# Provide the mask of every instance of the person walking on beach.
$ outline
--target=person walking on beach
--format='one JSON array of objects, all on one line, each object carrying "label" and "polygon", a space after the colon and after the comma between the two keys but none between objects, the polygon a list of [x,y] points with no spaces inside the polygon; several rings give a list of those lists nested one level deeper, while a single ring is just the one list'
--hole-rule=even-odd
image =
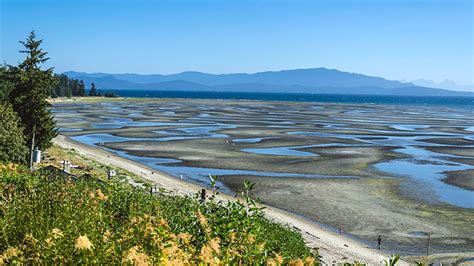
[{"label": "person walking on beach", "polygon": [[377,240],[378,244],[378,250],[381,250],[381,246],[382,240],[381,235],[379,235]]}]

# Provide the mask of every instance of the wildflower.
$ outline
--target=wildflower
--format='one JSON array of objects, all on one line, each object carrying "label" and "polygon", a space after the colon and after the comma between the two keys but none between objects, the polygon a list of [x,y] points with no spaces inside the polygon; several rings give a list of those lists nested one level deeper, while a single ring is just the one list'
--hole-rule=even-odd
[{"label": "wildflower", "polygon": [[108,230],[107,229],[103,236],[103,242],[107,242],[111,235],[111,232]]},{"label": "wildflower", "polygon": [[255,241],[255,237],[251,234],[249,234],[247,238],[250,243],[254,243]]},{"label": "wildflower", "polygon": [[215,262],[214,261],[213,251],[211,247],[207,245],[205,245],[201,248],[200,257],[201,261],[207,264],[211,264]]},{"label": "wildflower", "polygon": [[9,163],[8,166],[7,166],[10,171],[16,171],[17,169],[17,167],[18,165],[11,163]]},{"label": "wildflower", "polygon": [[148,222],[147,223],[145,226],[145,235],[147,235],[152,232],[154,231],[154,227],[152,223]]},{"label": "wildflower", "polygon": [[168,225],[167,221],[162,218],[161,217],[159,224],[160,226],[164,227],[168,227]]},{"label": "wildflower", "polygon": [[307,265],[314,265],[315,259],[316,258],[311,257],[307,257],[306,259],[305,257],[304,264]]},{"label": "wildflower", "polygon": [[36,239],[35,239],[31,233],[29,233],[25,235],[24,239],[26,243],[29,243],[33,245],[37,245],[35,244],[39,241]]},{"label": "wildflower", "polygon": [[219,238],[213,238],[210,242],[209,240],[209,245],[213,251],[217,253],[217,255],[220,251],[220,244],[219,246],[220,241]]},{"label": "wildflower", "polygon": [[191,238],[193,236],[187,233],[179,233],[178,236],[178,238],[182,240],[185,243],[189,243],[189,242]]},{"label": "wildflower", "polygon": [[17,257],[20,253],[20,251],[15,247],[9,247],[9,249],[8,247],[4,253],[4,255],[6,258],[10,258]]},{"label": "wildflower", "polygon": [[149,262],[149,257],[144,253],[139,252],[139,247],[137,246],[135,246],[131,248],[124,254],[123,261],[125,263],[132,263],[132,264],[141,266],[142,265],[149,265],[148,260]]},{"label": "wildflower", "polygon": [[79,250],[85,250],[83,249],[92,250],[90,249],[94,246],[93,245],[90,241],[87,236],[83,235],[85,236],[80,236],[76,239],[75,244],[75,248]]},{"label": "wildflower", "polygon": [[95,195],[93,191],[89,192],[89,197],[92,199],[96,198],[95,197]]},{"label": "wildflower", "polygon": [[205,216],[201,213],[200,209],[198,209],[197,216],[198,220],[202,226],[208,225],[207,224],[207,220]]},{"label": "wildflower", "polygon": [[104,201],[108,199],[108,198],[109,197],[104,194],[103,193],[100,189],[97,189],[96,192],[97,196],[99,200]]},{"label": "wildflower", "polygon": [[281,265],[283,262],[283,257],[281,255],[277,254],[275,256],[275,260],[278,265]]},{"label": "wildflower", "polygon": [[61,230],[57,228],[53,228],[51,232],[52,235],[54,239],[57,239],[64,236],[64,235]]},{"label": "wildflower", "polygon": [[295,260],[291,260],[289,263],[289,265],[296,266],[303,266],[304,264],[302,260],[301,259],[297,259]]},{"label": "wildflower", "polygon": [[236,234],[237,233],[234,232],[230,233],[229,238],[230,242],[234,242],[236,239]]},{"label": "wildflower", "polygon": [[54,242],[51,238],[47,238],[46,240],[45,238],[45,241],[48,247],[51,247],[54,243]]},{"label": "wildflower", "polygon": [[269,259],[266,261],[266,265],[269,266],[277,266],[277,264],[275,260],[273,259]]}]

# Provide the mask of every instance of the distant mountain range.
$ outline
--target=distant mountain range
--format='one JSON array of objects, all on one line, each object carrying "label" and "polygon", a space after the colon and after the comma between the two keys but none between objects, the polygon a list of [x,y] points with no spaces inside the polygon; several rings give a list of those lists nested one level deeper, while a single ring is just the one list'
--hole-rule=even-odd
[{"label": "distant mountain range", "polygon": [[454,82],[455,81],[447,80],[447,79],[441,82],[437,82],[430,80],[420,79],[415,80],[411,81],[411,83],[421,86],[427,87],[438,88],[449,90],[463,91],[470,92],[474,92],[474,85],[460,85]]},{"label": "distant mountain range", "polygon": [[420,86],[408,83],[336,70],[323,68],[315,68],[311,69],[303,69],[261,72],[250,74],[243,73],[227,74],[211,74],[199,72],[184,72],[176,74],[167,75],[153,74],[149,75],[129,74],[88,73],[71,71],[63,73],[70,77],[83,80],[88,86],[94,82],[99,89],[111,89],[118,90],[122,89],[141,90],[171,90],[208,91],[272,92],[283,93],[309,93],[391,95],[432,96],[474,96],[474,93],[453,91]]}]

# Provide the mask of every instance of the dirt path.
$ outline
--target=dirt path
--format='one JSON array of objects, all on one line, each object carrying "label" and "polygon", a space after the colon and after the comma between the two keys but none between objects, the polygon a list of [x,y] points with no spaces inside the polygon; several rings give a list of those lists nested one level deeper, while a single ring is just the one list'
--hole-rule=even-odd
[{"label": "dirt path", "polygon": [[[389,255],[370,248],[352,239],[337,234],[288,212],[268,206],[266,206],[265,213],[268,218],[280,223],[289,225],[301,232],[308,245],[314,248],[319,248],[319,252],[324,263],[331,265],[335,263],[350,262],[356,261],[372,265],[379,265],[383,262],[381,261]],[[58,145],[67,149],[74,149],[80,154],[88,157],[106,165],[111,165],[131,172],[145,179],[158,186],[163,187],[178,194],[186,194],[194,193],[203,189],[200,186],[182,181],[138,163],[118,156],[112,153],[102,149],[82,144],[70,139],[65,136],[60,135],[53,141]],[[221,194],[218,196],[223,200],[233,200],[233,197]],[[408,265],[408,263],[401,261],[398,265]]]}]

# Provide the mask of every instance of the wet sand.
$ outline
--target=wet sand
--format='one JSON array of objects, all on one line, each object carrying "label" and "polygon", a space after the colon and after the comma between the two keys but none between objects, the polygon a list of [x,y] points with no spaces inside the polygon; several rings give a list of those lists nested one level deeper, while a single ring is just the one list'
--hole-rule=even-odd
[{"label": "wet sand", "polygon": [[94,145],[103,142],[102,146],[126,158],[134,160],[175,177],[204,186],[208,185],[208,173],[225,178],[221,185],[226,193],[233,195],[244,177],[257,183],[255,194],[269,205],[285,209],[313,221],[327,224],[333,229],[342,226],[347,234],[371,246],[378,235],[383,233],[385,249],[399,253],[419,253],[425,250],[426,234],[431,233],[435,252],[458,252],[474,249],[473,223],[474,219],[474,198],[467,178],[455,178],[469,175],[474,167],[474,133],[468,130],[473,112],[443,107],[439,108],[386,105],[366,105],[346,104],[164,99],[128,99],[123,101],[102,103],[85,102],[73,103],[56,103],[54,107],[61,133],[85,144]]},{"label": "wet sand", "polygon": [[[269,206],[265,206],[264,213],[269,219],[282,224],[288,225],[301,233],[306,243],[309,247],[317,249],[322,258],[323,264],[328,265],[343,263],[350,261],[356,261],[372,265],[381,264],[383,259],[387,257],[387,253],[370,248],[363,244],[345,236],[336,234],[317,224],[280,209]],[[112,167],[117,167],[118,170],[122,169],[141,177],[147,182],[165,188],[176,195],[192,195],[201,190],[201,187],[191,183],[182,181],[166,174],[131,160],[126,159],[111,152],[74,141],[65,136],[60,135],[54,139],[54,143],[66,149],[73,149],[80,154]],[[237,200],[233,197],[225,194],[218,194],[216,200],[229,201]],[[400,265],[408,265],[405,261],[401,261]]]}]

